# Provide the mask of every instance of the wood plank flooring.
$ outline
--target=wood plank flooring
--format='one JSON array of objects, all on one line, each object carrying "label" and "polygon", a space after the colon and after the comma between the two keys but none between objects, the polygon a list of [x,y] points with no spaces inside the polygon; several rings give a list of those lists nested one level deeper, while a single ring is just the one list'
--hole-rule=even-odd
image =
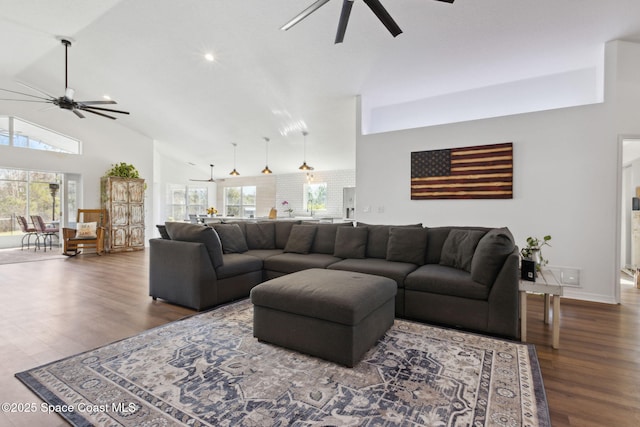
[{"label": "wood plank flooring", "polygon": [[[110,254],[100,257],[90,254],[69,259],[0,265],[0,402],[35,403],[39,406],[42,401],[13,377],[15,373],[106,344],[191,314],[191,310],[152,300],[148,295],[148,251],[130,253]],[[535,344],[541,366],[553,426],[603,426],[634,427],[640,425],[640,290],[630,286],[623,286],[622,305],[607,305],[563,299],[561,306],[560,350],[551,349],[551,325],[543,324],[543,297],[536,295],[528,295],[528,341]],[[0,426],[62,426],[67,425],[58,415],[38,413],[0,413]]]}]

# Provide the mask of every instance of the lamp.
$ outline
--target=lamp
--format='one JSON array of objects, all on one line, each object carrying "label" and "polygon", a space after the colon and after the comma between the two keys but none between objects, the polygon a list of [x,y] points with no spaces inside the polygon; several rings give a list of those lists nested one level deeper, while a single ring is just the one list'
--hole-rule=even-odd
[{"label": "lamp", "polygon": [[52,203],[53,201],[52,208],[52,221],[55,221],[55,199],[57,192],[59,188],[59,184],[57,183],[50,183],[49,185],[50,193],[52,197]]},{"label": "lamp", "polygon": [[266,164],[265,168],[260,172],[263,174],[272,174],[273,172],[269,169],[268,164],[268,144],[270,140],[269,138],[265,137],[262,138],[265,140],[266,152],[265,158],[266,158],[265,162]]},{"label": "lamp", "polygon": [[236,149],[237,145],[236,143],[232,143],[232,144],[234,147],[234,166],[233,170],[229,173],[229,175],[234,176],[238,176],[240,175],[238,171],[236,169]]},{"label": "lamp", "polygon": [[304,139],[304,144],[303,148],[304,152],[303,163],[299,168],[301,170],[306,171],[315,169],[311,166],[307,165],[306,160],[306,137],[309,133],[305,131],[302,132]]}]

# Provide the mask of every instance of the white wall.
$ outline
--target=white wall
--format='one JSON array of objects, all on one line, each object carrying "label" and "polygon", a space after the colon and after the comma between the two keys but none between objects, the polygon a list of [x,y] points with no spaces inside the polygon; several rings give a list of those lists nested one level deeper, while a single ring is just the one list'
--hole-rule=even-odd
[{"label": "white wall", "polygon": [[[566,296],[604,302],[616,302],[616,294],[618,215],[618,191],[620,168],[618,157],[618,135],[640,133],[640,122],[637,118],[637,104],[640,100],[640,79],[636,68],[629,72],[628,67],[635,67],[640,60],[640,46],[631,43],[613,42],[607,46],[607,87],[609,92],[606,103],[377,134],[358,135],[356,171],[358,208],[356,220],[374,223],[406,223],[421,222],[427,226],[454,225],[509,226],[520,247],[527,237],[551,234],[553,247],[543,250],[552,265],[581,268],[581,288],[567,289]],[[410,200],[410,152],[423,150],[498,143],[514,142],[514,198],[510,200],[454,200],[414,201]]]}]

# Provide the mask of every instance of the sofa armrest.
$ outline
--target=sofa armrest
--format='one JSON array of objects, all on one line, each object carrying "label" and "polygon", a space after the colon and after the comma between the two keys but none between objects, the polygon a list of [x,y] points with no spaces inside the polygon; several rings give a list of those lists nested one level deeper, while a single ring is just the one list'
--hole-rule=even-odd
[{"label": "sofa armrest", "polygon": [[160,298],[176,304],[200,310],[217,304],[217,296],[216,275],[208,253],[203,243],[187,242],[183,241],[160,239],[150,239],[149,286],[149,295],[155,299]]},{"label": "sofa armrest", "polygon": [[489,304],[488,329],[492,332],[514,338],[519,338],[519,281],[518,277],[519,255],[517,247],[506,259],[495,281],[492,286],[489,296]]}]

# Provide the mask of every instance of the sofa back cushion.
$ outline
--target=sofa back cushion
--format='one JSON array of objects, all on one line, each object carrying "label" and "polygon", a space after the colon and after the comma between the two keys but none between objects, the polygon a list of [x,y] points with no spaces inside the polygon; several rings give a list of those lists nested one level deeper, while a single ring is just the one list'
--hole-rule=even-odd
[{"label": "sofa back cushion", "polygon": [[488,232],[491,228],[472,226],[445,226],[441,227],[429,227],[428,232],[426,256],[426,264],[440,264],[442,250],[445,242],[451,230],[470,230],[483,231],[484,233]]},{"label": "sofa back cushion", "polygon": [[368,235],[368,229],[365,227],[350,227],[344,226],[337,229],[335,245],[333,256],[346,259],[361,259],[365,258]]},{"label": "sofa back cushion", "polygon": [[296,225],[300,224],[300,221],[275,221],[275,245],[277,249],[284,249],[288,240],[292,227]]},{"label": "sofa back cushion", "polygon": [[389,231],[390,227],[422,227],[422,224],[416,224],[403,226],[385,225],[374,225],[358,222],[356,227],[367,227],[369,231],[367,244],[366,255],[367,258],[375,258],[386,259],[387,253],[387,248],[389,236]]},{"label": "sofa back cushion", "polygon": [[472,230],[452,229],[444,243],[441,254],[440,265],[443,265],[463,270],[470,272],[472,259],[479,241],[486,234],[484,231]]},{"label": "sofa back cushion", "polygon": [[224,262],[223,257],[222,245],[219,236],[212,228],[196,224],[173,222],[165,222],[166,230],[172,240],[201,243],[205,246],[214,268],[222,266]]},{"label": "sofa back cushion", "polygon": [[285,244],[284,252],[304,254],[308,254],[312,247],[317,228],[315,225],[294,225],[291,230],[286,246]]},{"label": "sofa back cushion", "polygon": [[415,264],[420,266],[425,264],[425,257],[427,242],[427,229],[420,227],[389,227],[389,238],[387,248],[386,260],[391,261],[403,262]]},{"label": "sofa back cushion", "polygon": [[494,283],[508,256],[514,251],[516,247],[514,239],[508,228],[504,227],[490,230],[479,241],[472,259],[471,266],[471,278],[475,281],[490,287]]},{"label": "sofa back cushion", "polygon": [[247,223],[245,227],[246,233],[245,235],[247,244],[249,249],[276,249],[275,238],[275,222],[258,222],[256,223]]},{"label": "sofa back cushion", "polygon": [[242,230],[239,224],[234,223],[232,224],[214,224],[213,227],[218,234],[222,245],[223,254],[236,253],[243,253],[248,250],[248,246]]},{"label": "sofa back cushion", "polygon": [[311,246],[310,252],[315,253],[327,254],[332,255],[334,252],[336,236],[339,224],[323,223],[310,223],[309,225],[316,227],[316,232],[312,247]]}]

